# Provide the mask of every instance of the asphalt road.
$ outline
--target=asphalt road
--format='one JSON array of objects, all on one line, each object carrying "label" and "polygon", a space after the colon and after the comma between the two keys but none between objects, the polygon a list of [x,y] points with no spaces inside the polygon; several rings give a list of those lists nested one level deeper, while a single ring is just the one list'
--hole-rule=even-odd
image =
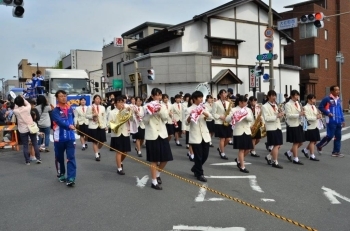
[{"label": "asphalt road", "polygon": [[[82,151],[78,143],[76,155],[78,172],[75,188],[68,188],[57,180],[55,170],[53,152],[42,153],[43,164],[25,166],[22,153],[2,149],[0,156],[0,177],[1,181],[0,200],[0,230],[53,230],[116,230],[155,231],[184,230],[224,230],[228,231],[259,230],[304,230],[302,228],[232,200],[229,200],[172,176],[161,173],[163,190],[159,191],[150,188],[150,172],[148,167],[129,158],[124,161],[125,176],[121,176],[116,173],[115,154],[107,148],[103,148],[101,162],[96,162],[90,146],[87,151]],[[227,149],[228,161],[220,159],[216,150],[218,141],[214,137],[213,141],[215,148],[211,148],[209,157],[204,167],[205,174],[208,178],[207,186],[221,192],[318,230],[332,230],[343,231],[350,230],[348,215],[350,210],[350,178],[347,177],[350,161],[349,149],[350,127],[350,117],[347,117],[347,125],[343,132],[342,151],[346,158],[331,158],[332,142],[325,148],[323,154],[317,156],[322,161],[318,162],[309,161],[300,153],[299,157],[305,165],[301,166],[292,164],[282,154],[292,146],[287,143],[281,147],[279,162],[285,169],[275,169],[266,164],[264,157],[267,153],[264,146],[265,138],[256,148],[261,157],[255,158],[248,156],[246,160],[250,174],[241,173],[234,164],[237,153],[231,146]],[[185,147],[176,147],[173,141],[171,143],[174,160],[167,165],[166,170],[197,183],[202,183],[195,179],[190,171],[193,163],[188,160]],[[143,149],[144,157],[138,158],[134,150],[131,155],[145,162],[145,149]]]}]

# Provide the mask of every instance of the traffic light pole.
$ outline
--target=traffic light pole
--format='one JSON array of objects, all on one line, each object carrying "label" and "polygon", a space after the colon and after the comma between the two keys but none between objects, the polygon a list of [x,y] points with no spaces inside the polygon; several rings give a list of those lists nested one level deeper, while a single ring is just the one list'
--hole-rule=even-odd
[{"label": "traffic light pole", "polygon": [[[269,69],[270,79],[269,86],[269,90],[274,90],[275,86],[274,71],[274,60],[273,58],[269,60]],[[268,21],[268,28],[269,28],[273,29],[273,19],[272,4],[272,0],[269,0],[269,4]],[[271,49],[270,52],[271,53],[273,54],[273,49]]]},{"label": "traffic light pole", "polygon": [[135,97],[138,96],[138,84],[139,86],[138,81],[138,62],[136,61],[134,61],[135,71],[134,84],[135,82],[135,90],[134,95]]}]

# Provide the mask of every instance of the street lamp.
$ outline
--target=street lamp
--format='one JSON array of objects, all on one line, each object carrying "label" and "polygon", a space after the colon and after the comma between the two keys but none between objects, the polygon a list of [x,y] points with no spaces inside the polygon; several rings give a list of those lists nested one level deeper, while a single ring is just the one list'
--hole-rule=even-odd
[{"label": "street lamp", "polygon": [[27,65],[32,66],[30,65],[35,65],[36,64],[37,68],[37,72],[39,69],[39,64],[38,63],[29,63],[31,62],[27,63]]},{"label": "street lamp", "polygon": [[340,52],[337,52],[336,58],[336,62],[340,63],[339,64],[339,84],[340,96],[342,109],[343,109],[343,105],[342,90],[342,63],[344,63],[344,58],[343,54],[339,51]]}]

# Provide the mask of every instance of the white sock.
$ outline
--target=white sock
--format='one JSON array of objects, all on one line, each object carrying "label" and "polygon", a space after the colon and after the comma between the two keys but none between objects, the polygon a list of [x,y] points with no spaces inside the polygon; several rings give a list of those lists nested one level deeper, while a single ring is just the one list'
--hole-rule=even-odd
[{"label": "white sock", "polygon": [[141,151],[138,151],[138,154],[141,154]]},{"label": "white sock", "polygon": [[290,151],[287,151],[288,156],[291,157],[293,153],[289,150]]},{"label": "white sock", "polygon": [[121,171],[122,169],[123,168],[118,168],[118,171]]},{"label": "white sock", "polygon": [[272,150],[274,146],[272,145],[267,148],[271,150]]},{"label": "white sock", "polygon": [[294,157],[294,161],[296,162],[300,162],[299,161],[298,157]]},{"label": "white sock", "polygon": [[273,160],[273,162],[277,165],[278,165],[278,161],[277,160]]},{"label": "white sock", "polygon": [[186,147],[189,147],[189,144],[187,144]]},{"label": "white sock", "polygon": [[159,177],[160,177],[160,173],[161,172],[157,171],[156,176]]},{"label": "white sock", "polygon": [[251,153],[255,155],[256,153],[255,149],[254,151],[251,151]]},{"label": "white sock", "polygon": [[82,147],[85,147],[85,143],[84,144],[83,142]]},{"label": "white sock", "polygon": [[221,153],[221,156],[225,156],[225,153]]},{"label": "white sock", "polygon": [[192,160],[193,158],[194,160],[194,154],[190,154]]},{"label": "white sock", "polygon": [[309,150],[306,148],[303,149],[305,153],[309,153]]},{"label": "white sock", "polygon": [[99,153],[95,153],[95,157],[99,157]]},{"label": "white sock", "polygon": [[157,179],[152,179],[152,183],[153,185],[157,185],[158,184]]},{"label": "white sock", "polygon": [[316,158],[314,154],[311,154],[310,158],[311,157],[312,158]]},{"label": "white sock", "polygon": [[272,156],[271,154],[268,154],[267,157],[268,160],[271,160]]},{"label": "white sock", "polygon": [[178,144],[180,144],[180,142],[178,141],[175,142]]},{"label": "white sock", "polygon": [[212,142],[210,142],[210,145],[212,145]]}]

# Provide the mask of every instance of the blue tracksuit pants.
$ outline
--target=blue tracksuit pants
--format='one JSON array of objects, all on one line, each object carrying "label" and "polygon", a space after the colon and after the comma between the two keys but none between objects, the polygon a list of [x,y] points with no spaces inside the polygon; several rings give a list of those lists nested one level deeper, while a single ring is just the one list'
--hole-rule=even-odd
[{"label": "blue tracksuit pants", "polygon": [[61,142],[54,142],[55,150],[55,157],[59,164],[60,174],[64,176],[66,172],[65,163],[64,153],[66,152],[67,164],[67,179],[70,180],[70,179],[75,180],[76,176],[76,170],[75,149],[75,141],[65,141]]}]

